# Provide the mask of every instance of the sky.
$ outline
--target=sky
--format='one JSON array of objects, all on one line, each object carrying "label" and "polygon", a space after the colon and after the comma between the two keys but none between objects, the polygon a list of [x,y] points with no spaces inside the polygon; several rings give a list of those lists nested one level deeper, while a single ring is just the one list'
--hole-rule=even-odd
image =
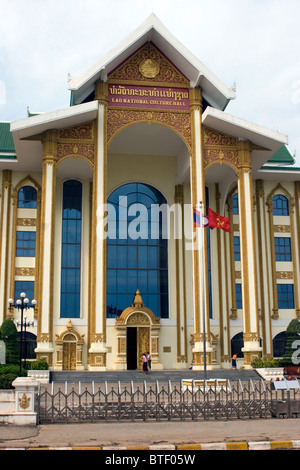
[{"label": "sky", "polygon": [[0,0],[0,121],[13,121],[27,117],[27,107],[33,112],[46,112],[68,107],[70,103],[70,93],[67,88],[68,73],[75,79],[140,26],[152,12],[162,21],[167,29],[223,82],[229,87],[236,83],[237,98],[228,105],[226,112],[274,130],[278,130],[289,137],[289,148],[292,153],[297,152],[297,163],[300,167],[300,0],[47,0]]}]

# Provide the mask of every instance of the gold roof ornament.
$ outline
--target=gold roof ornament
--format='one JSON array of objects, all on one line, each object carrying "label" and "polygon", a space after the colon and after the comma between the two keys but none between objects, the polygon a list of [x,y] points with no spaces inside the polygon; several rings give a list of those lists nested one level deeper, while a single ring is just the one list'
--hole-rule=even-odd
[{"label": "gold roof ornament", "polygon": [[139,290],[137,290],[135,296],[132,306],[132,307],[136,308],[140,308],[144,307],[143,301]]}]

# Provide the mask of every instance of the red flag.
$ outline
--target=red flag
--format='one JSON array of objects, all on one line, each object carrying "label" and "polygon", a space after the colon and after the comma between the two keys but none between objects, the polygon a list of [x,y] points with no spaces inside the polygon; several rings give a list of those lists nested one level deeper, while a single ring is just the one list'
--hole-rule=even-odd
[{"label": "red flag", "polygon": [[209,227],[210,229],[219,228],[226,232],[231,232],[230,223],[230,219],[222,216],[218,214],[209,208],[208,211]]}]

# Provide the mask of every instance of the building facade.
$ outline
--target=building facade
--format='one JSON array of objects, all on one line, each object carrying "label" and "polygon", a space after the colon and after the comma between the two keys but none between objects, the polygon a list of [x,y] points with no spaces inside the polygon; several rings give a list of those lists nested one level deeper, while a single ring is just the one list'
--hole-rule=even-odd
[{"label": "building facade", "polygon": [[[204,369],[204,350],[208,369],[230,367],[232,353],[237,352],[243,367],[250,367],[253,358],[281,356],[285,328],[293,318],[300,318],[300,171],[288,149],[286,136],[229,114],[224,110],[235,97],[234,88],[228,88],[173,37],[155,16],[151,15],[142,26],[116,48],[77,79],[70,78],[68,85],[71,93],[70,107],[53,112],[38,113],[12,123],[1,123],[0,176],[1,197],[0,254],[0,323],[7,318],[18,319],[20,315],[14,303],[9,309],[8,298],[17,299],[22,291],[38,304],[26,314],[34,322],[25,333],[33,345],[31,354],[46,359],[53,370],[121,370],[141,368],[143,352],[151,352],[153,369]],[[194,223],[194,210],[200,205],[230,219],[231,231],[198,227]]]}]

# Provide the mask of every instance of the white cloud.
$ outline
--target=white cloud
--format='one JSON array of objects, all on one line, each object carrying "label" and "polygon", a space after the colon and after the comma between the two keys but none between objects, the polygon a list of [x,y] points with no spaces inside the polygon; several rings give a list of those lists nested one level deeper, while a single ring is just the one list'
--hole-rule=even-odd
[{"label": "white cloud", "polygon": [[176,37],[230,87],[235,80],[237,84],[237,100],[229,105],[228,111],[239,116],[276,129],[280,126],[280,131],[290,136],[290,149],[299,148],[300,98],[299,84],[300,80],[299,46],[300,42],[300,0],[208,0],[0,0],[0,9],[4,13],[0,21],[0,81],[5,86],[6,100],[0,107],[0,120],[14,120],[24,117],[28,104],[33,111],[46,111],[68,106],[67,75],[69,71],[75,78],[115,46],[143,22],[152,10]]}]

